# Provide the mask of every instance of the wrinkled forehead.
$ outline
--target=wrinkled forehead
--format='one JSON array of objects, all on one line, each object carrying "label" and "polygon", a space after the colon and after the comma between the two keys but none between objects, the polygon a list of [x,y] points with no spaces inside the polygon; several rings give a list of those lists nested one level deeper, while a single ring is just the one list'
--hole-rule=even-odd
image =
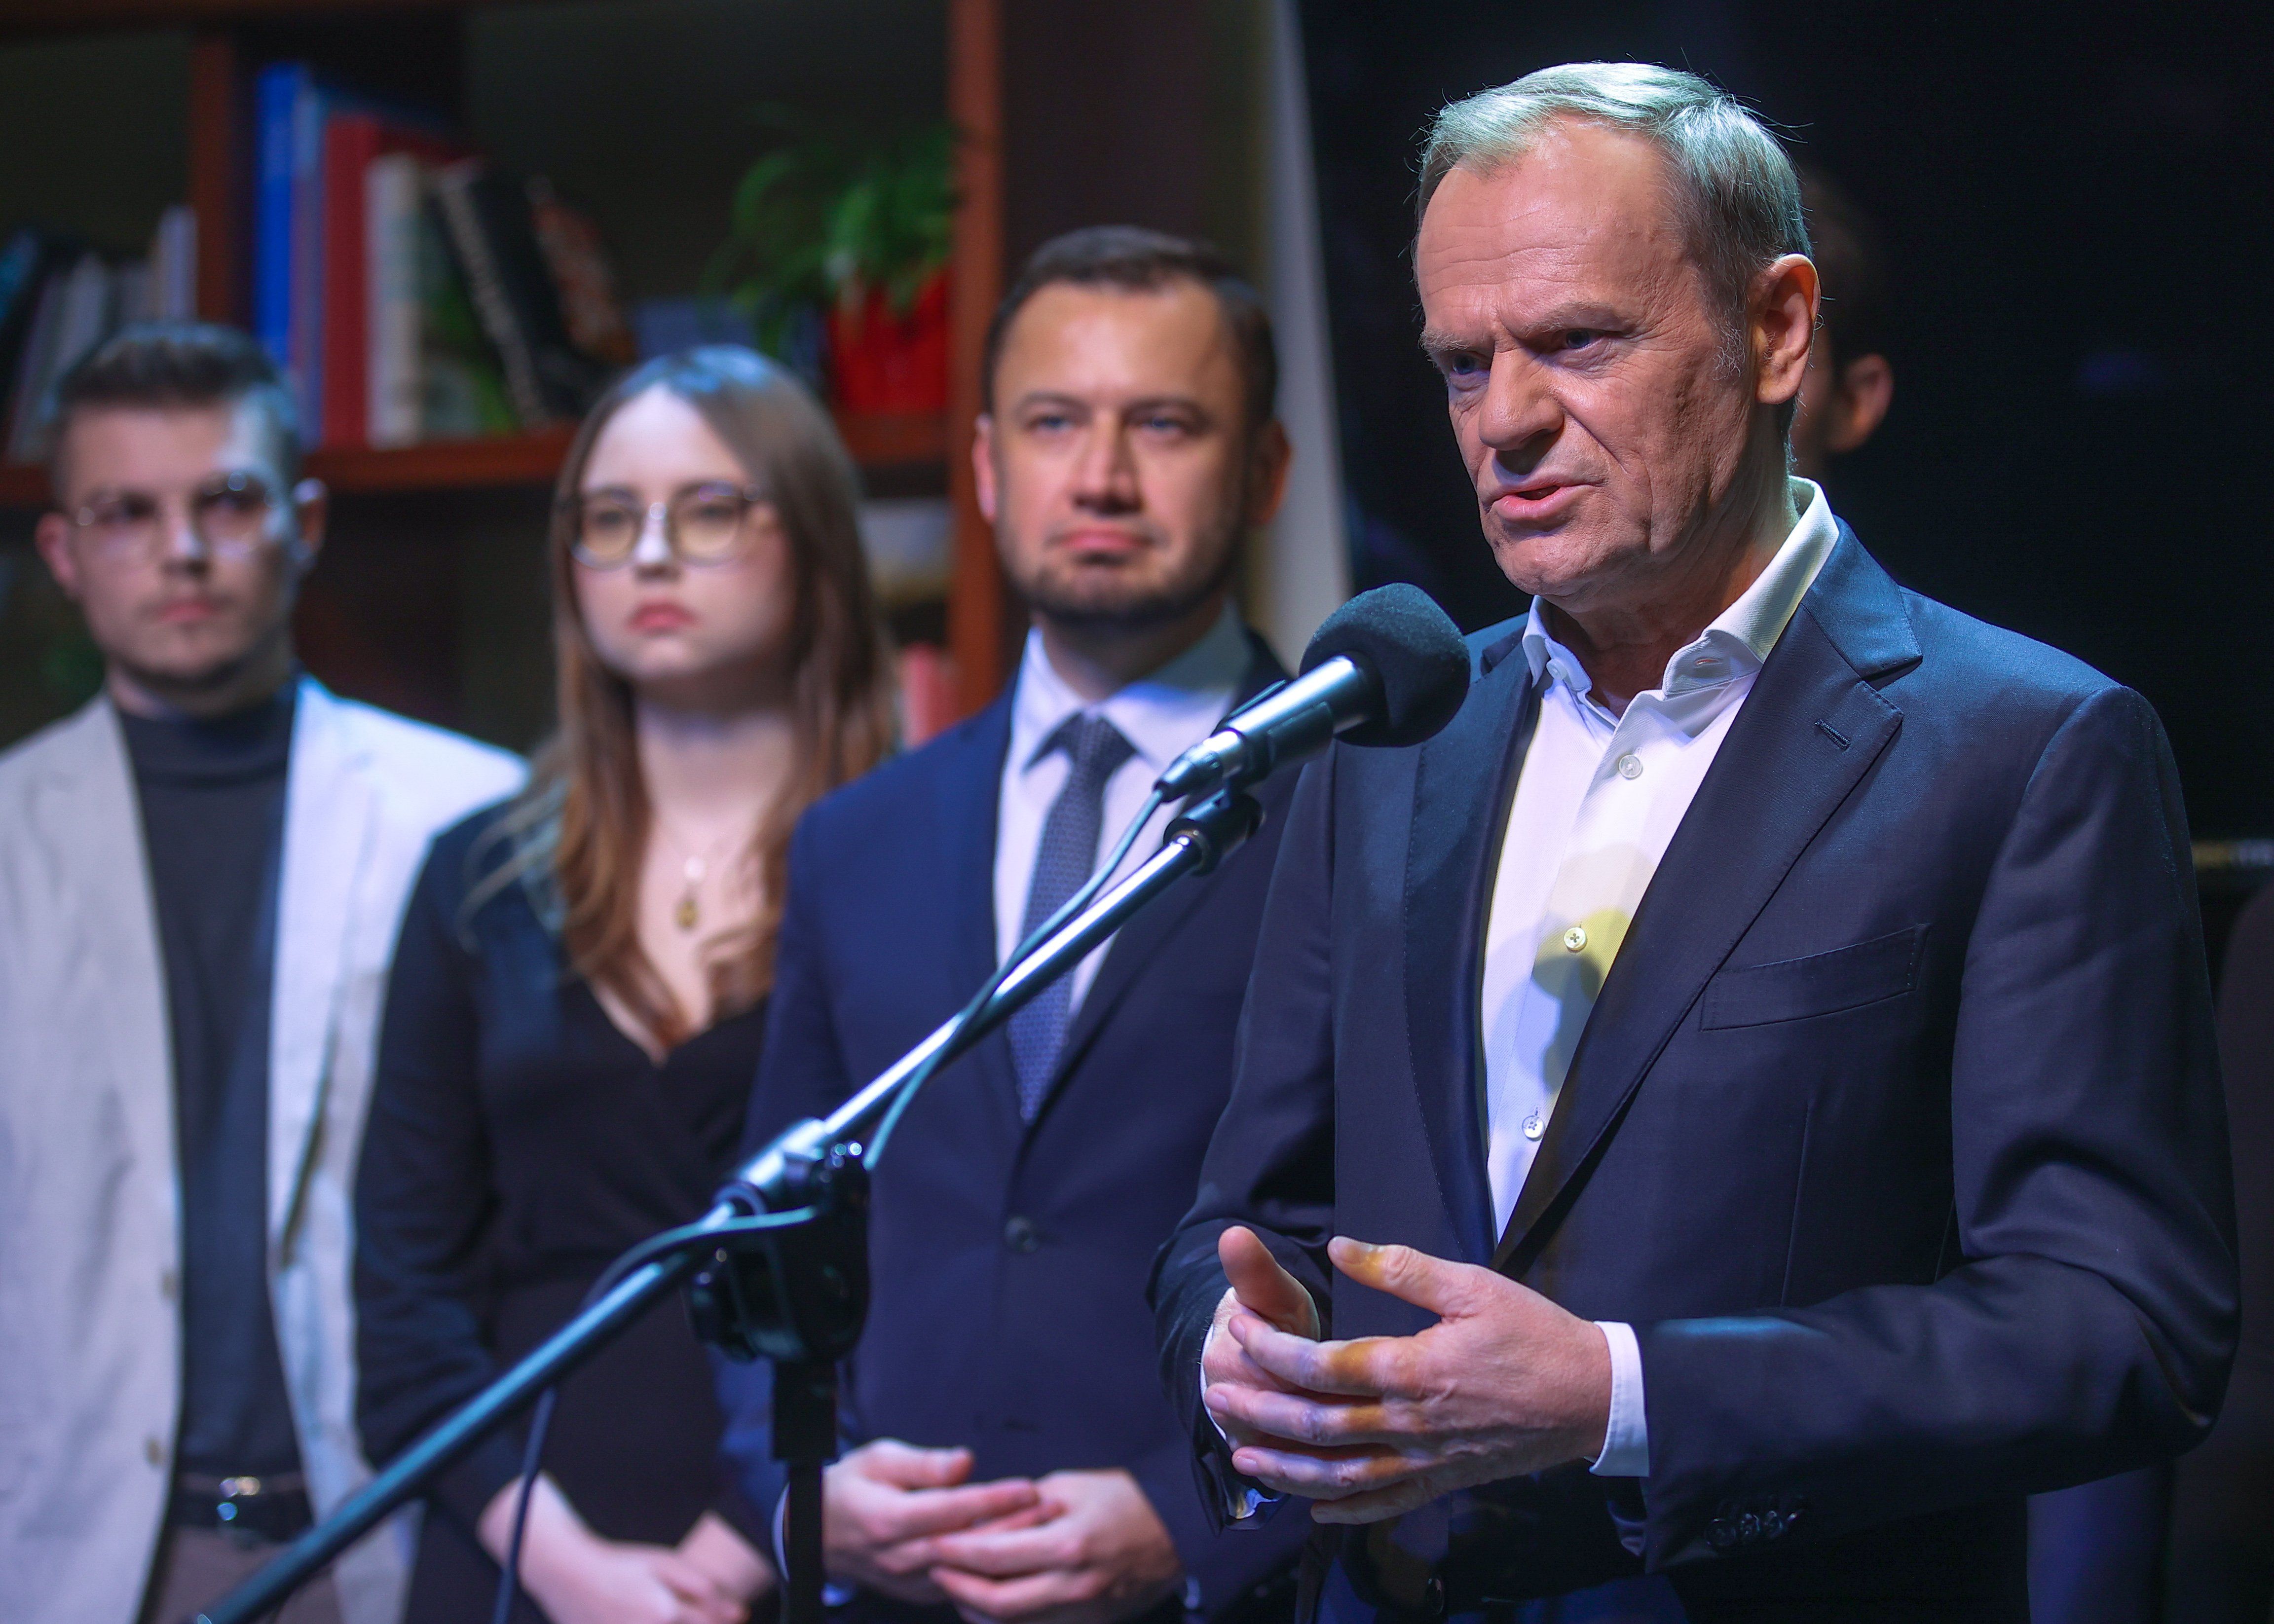
[{"label": "wrinkled forehead", "polygon": [[1556,120],[1540,132],[1519,154],[1495,162],[1459,164],[1444,176],[1423,216],[1414,246],[1417,282],[1430,324],[1498,311],[1517,316],[1571,303],[1623,303],[1662,297],[1675,286],[1699,282],[1674,175],[1663,153],[1642,137],[1577,120]]}]

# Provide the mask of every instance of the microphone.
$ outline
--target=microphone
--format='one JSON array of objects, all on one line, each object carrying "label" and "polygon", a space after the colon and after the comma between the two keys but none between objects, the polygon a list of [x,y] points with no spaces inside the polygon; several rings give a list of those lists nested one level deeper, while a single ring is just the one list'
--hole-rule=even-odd
[{"label": "microphone", "polygon": [[1397,747],[1419,743],[1440,731],[1460,708],[1471,681],[1471,658],[1457,627],[1432,599],[1412,585],[1397,583],[1371,590],[1348,601],[1321,625],[1306,650],[1299,676],[1261,695],[1170,765],[1155,786],[1168,800],[1202,794],[1224,786],[1245,786],[1319,749],[1338,735],[1355,745]]}]

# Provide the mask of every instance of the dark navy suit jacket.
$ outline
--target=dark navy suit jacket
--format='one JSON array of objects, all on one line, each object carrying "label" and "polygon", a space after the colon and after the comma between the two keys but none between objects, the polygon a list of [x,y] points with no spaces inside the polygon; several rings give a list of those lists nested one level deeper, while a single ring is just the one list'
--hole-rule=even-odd
[{"label": "dark navy suit jacket", "polygon": [[[1052,1088],[1033,1124],[1021,1121],[1008,1041],[1000,1030],[931,1080],[896,1128],[872,1187],[872,1312],[846,1378],[842,1407],[849,1442],[882,1437],[974,1450],[974,1478],[1116,1467],[1131,1471],[1166,1525],[1209,1613],[1237,1606],[1294,1561],[1300,1528],[1219,1535],[1201,1507],[1185,1431],[1156,1382],[1146,1282],[1154,1257],[1191,1201],[1202,1155],[1231,1086],[1233,1040],[1292,779],[1263,786],[1264,828],[1210,876],[1182,881],[1116,935],[1073,1018]],[[764,1056],[748,1121],[752,1150],[798,1119],[823,1115],[953,1014],[995,967],[993,886],[998,800],[1010,732],[1010,694],[971,720],[817,803],[796,831]],[[765,1380],[729,1374],[729,1452],[760,1504],[775,1504],[784,1480],[767,1451]],[[1285,674],[1256,640],[1246,692]]]},{"label": "dark navy suit jacket", "polygon": [[1464,710],[1435,740],[1405,751],[1336,748],[1306,771],[1283,843],[1248,1002],[1238,1081],[1190,1213],[1156,1282],[1165,1379],[1215,1470],[1229,1470],[1197,1398],[1199,1350],[1224,1283],[1213,1243],[1228,1222],[1253,1223],[1328,1309],[1331,1335],[1411,1334],[1430,1315],[1329,1274],[1323,1243],[1336,1232],[1503,1269],[1583,1317],[1632,1322],[1641,1342],[1651,1474],[1614,1484],[1577,1466],[1445,1499],[1395,1525],[1321,1540],[1313,1570],[1329,1615],[1555,1593],[1638,1569],[1665,1569],[1697,1616],[2022,1617],[2021,1496],[2169,1456],[2201,1437],[2219,1402],[2235,1335],[2231,1199],[2209,1000],[2179,786],[2159,724],[2144,701],[2069,658],[1898,589],[1846,530],[1764,668],[1660,866],[1597,1003],[1507,1232],[1494,1234],[1480,1122],[1480,953],[1507,812],[1536,703],[1515,624],[1478,636],[1478,673]]}]

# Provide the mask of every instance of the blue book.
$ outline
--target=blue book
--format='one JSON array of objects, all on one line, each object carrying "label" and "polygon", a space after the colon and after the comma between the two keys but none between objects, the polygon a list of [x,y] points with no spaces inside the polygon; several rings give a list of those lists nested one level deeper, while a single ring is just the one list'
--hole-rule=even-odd
[{"label": "blue book", "polygon": [[281,368],[289,368],[291,358],[295,177],[294,158],[296,117],[301,90],[311,76],[305,64],[278,63],[260,71],[254,87],[257,176],[254,203],[253,287],[253,332]]}]

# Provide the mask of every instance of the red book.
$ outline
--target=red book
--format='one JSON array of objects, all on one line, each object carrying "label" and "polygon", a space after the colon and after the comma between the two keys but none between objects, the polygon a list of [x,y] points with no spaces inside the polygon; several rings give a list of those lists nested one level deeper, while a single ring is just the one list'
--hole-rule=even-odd
[{"label": "red book", "polygon": [[368,443],[370,331],[365,175],[373,159],[386,154],[408,150],[435,164],[456,157],[456,149],[427,133],[405,127],[369,111],[339,109],[327,117],[323,139],[322,357],[320,368],[322,440],[330,446],[362,446]]}]

